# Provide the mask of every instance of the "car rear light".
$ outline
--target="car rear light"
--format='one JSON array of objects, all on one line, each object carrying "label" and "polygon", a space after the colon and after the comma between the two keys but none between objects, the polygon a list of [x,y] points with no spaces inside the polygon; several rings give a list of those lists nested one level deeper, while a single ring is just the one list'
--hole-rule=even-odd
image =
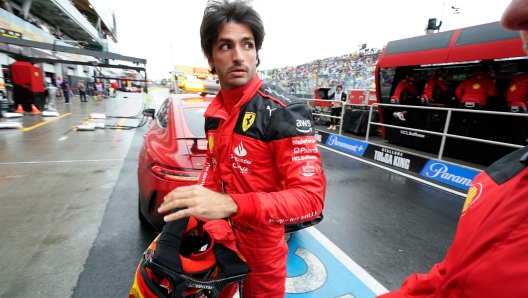
[{"label": "car rear light", "polygon": [[151,165],[151,171],[158,177],[165,180],[183,182],[194,182],[198,180],[200,173],[196,172],[182,170],[180,169],[176,169],[158,164]]}]

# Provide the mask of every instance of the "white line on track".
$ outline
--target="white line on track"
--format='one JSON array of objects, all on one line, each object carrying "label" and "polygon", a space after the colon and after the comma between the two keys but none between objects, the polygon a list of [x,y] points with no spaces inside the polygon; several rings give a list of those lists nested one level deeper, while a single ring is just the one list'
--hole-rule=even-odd
[{"label": "white line on track", "polygon": [[0,163],[0,165],[7,165],[26,164],[35,164],[54,163],[68,163],[87,162],[99,162],[118,161],[122,161],[125,159],[102,159],[98,160],[74,160],[54,161],[40,161],[20,162],[6,162]]},{"label": "white line on track", "polygon": [[69,137],[67,136],[62,136],[62,137],[58,139],[58,141],[62,141],[67,139]]},{"label": "white line on track", "polygon": [[377,295],[380,295],[388,292],[388,290],[375,279],[371,275],[355,262],[332,242],[327,238],[315,227],[311,227],[306,229],[307,233],[308,232],[315,238],[338,260],[360,280]]},{"label": "white line on track", "polygon": [[336,150],[332,148],[327,147],[323,145],[319,144],[318,146],[323,148],[345,156],[352,158],[364,163],[383,169],[402,176],[433,187],[458,196],[465,197],[467,193],[465,193],[448,188],[434,183],[427,180],[416,177],[396,170],[364,159],[359,157]]}]

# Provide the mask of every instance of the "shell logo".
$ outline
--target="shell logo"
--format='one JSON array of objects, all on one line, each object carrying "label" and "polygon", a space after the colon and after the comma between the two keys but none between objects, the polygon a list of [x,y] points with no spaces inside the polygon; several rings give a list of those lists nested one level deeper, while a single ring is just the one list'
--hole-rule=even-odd
[{"label": "shell logo", "polygon": [[469,207],[479,199],[482,193],[482,189],[483,187],[481,183],[477,183],[477,184],[471,186],[469,190],[463,207],[461,216],[464,216]]},{"label": "shell logo", "polygon": [[481,85],[479,84],[475,84],[471,87],[476,90],[480,89]]},{"label": "shell logo", "polygon": [[515,91],[517,88],[515,84],[511,86],[510,89],[511,92]]},{"label": "shell logo", "polygon": [[34,74],[37,78],[39,75],[39,73],[38,72],[34,72]]},{"label": "shell logo", "polygon": [[210,134],[208,138],[208,143],[209,151],[212,152],[214,147],[214,138],[212,134]]}]

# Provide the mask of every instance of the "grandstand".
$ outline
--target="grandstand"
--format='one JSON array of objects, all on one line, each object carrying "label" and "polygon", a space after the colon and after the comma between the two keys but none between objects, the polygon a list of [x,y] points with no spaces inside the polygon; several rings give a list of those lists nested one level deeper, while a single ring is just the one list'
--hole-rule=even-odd
[{"label": "grandstand", "polygon": [[258,71],[261,78],[268,83],[277,85],[288,93],[295,94],[300,97],[313,97],[315,88],[324,87],[334,87],[338,85],[343,85],[344,91],[348,91],[352,89],[368,89],[375,88],[375,83],[374,72],[381,50],[375,49],[368,49],[355,53],[323,59],[318,59],[301,65],[278,68],[262,71]]}]

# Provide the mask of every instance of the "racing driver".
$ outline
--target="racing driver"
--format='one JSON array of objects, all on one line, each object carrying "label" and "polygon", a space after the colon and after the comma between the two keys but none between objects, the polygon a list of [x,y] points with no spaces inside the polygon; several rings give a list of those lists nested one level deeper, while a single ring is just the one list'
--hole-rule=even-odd
[{"label": "racing driver", "polygon": [[[314,220],[322,213],[326,182],[317,145],[310,107],[296,97],[288,95],[276,86],[264,84],[256,73],[256,68],[260,63],[258,53],[262,46],[265,31],[259,14],[244,1],[209,1],[205,9],[200,31],[202,49],[211,69],[211,73],[218,75],[221,89],[205,113],[205,129],[208,140],[207,157],[198,185],[177,188],[168,194],[159,209],[160,213],[183,208],[166,216],[164,221],[172,221],[190,215],[211,220],[228,218],[235,232],[239,250],[246,259],[252,271],[243,285],[243,297],[285,297],[287,247],[284,237],[285,225]],[[224,293],[226,297],[232,297],[232,293]]]}]

